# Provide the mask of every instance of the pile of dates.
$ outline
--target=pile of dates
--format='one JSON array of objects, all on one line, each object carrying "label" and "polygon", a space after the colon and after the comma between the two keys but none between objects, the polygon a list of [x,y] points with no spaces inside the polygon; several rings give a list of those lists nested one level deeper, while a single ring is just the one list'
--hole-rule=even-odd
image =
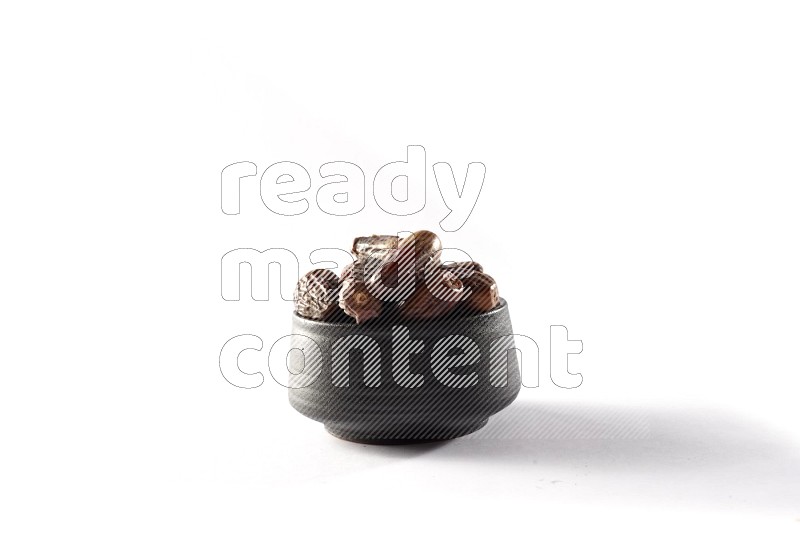
[{"label": "pile of dates", "polygon": [[441,241],[435,233],[422,230],[400,239],[396,236],[378,235],[355,238],[352,249],[356,260],[344,268],[340,276],[327,269],[314,269],[298,280],[294,295],[296,313],[303,317],[330,322],[355,321],[360,324],[377,319],[435,319],[450,315],[483,313],[496,307],[500,301],[496,282],[476,262],[441,263]]}]

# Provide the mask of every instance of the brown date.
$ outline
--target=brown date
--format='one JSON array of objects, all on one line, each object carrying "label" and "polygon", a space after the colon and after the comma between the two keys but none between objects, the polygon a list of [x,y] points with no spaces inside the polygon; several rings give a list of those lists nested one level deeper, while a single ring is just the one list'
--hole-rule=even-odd
[{"label": "brown date", "polygon": [[393,250],[398,248],[399,237],[391,235],[373,235],[366,237],[359,237],[355,238],[352,248],[352,252],[356,254],[358,260],[365,260],[370,257],[378,259],[382,259]]},{"label": "brown date", "polygon": [[483,313],[494,309],[499,303],[499,293],[497,285],[494,279],[486,273],[480,272],[476,272],[464,281],[464,285],[471,291],[468,297],[464,300],[463,305],[467,309]]},{"label": "brown date", "polygon": [[325,269],[314,269],[299,279],[294,291],[295,309],[297,314],[308,318],[322,320],[326,319],[336,310],[339,285],[339,278],[332,271]]},{"label": "brown date", "polygon": [[361,324],[380,315],[383,305],[382,301],[374,297],[368,290],[363,278],[363,262],[357,261],[345,267],[342,273],[342,281],[339,293],[338,305],[346,314],[354,318],[357,324]]},{"label": "brown date", "polygon": [[441,242],[437,235],[432,232],[423,230],[415,232],[399,241],[397,248],[388,253],[384,258],[382,263],[375,271],[373,275],[373,283],[379,277],[385,287],[396,288],[399,284],[419,280],[419,275],[427,270],[439,268],[442,247]]},{"label": "brown date", "polygon": [[413,233],[399,241],[398,250],[413,250],[417,272],[423,271],[431,262],[435,267],[440,264],[442,245],[441,241],[435,233],[425,230],[421,230]]},{"label": "brown date", "polygon": [[359,259],[343,267],[339,278],[343,281],[346,279],[355,277],[359,280],[363,280],[363,264]]},{"label": "brown date", "polygon": [[326,269],[313,270],[300,279],[295,289],[295,309],[297,314],[305,317],[332,322],[349,322],[352,316],[358,325],[379,317],[389,321],[395,318],[430,320],[441,318],[455,312],[468,314],[483,313],[494,309],[500,301],[497,285],[493,278],[485,273],[481,264],[472,261],[441,263],[442,243],[435,233],[421,229],[401,239],[391,235],[373,235],[355,238],[351,247],[356,260],[343,268],[340,277]]},{"label": "brown date", "polygon": [[400,316],[407,319],[432,319],[444,316],[456,307],[463,294],[464,284],[451,272],[442,269],[438,269],[427,276],[427,282],[419,280],[413,294],[399,306],[399,312]]},{"label": "brown date", "polygon": [[453,272],[459,279],[464,280],[475,273],[480,273],[484,272],[482,265],[476,262],[468,261],[463,262],[458,262],[441,264],[443,269]]}]

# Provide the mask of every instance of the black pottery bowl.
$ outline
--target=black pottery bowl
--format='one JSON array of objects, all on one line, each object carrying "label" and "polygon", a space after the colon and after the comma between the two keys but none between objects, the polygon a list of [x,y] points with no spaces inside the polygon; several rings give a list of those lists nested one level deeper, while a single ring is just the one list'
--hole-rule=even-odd
[{"label": "black pottery bowl", "polygon": [[509,405],[517,397],[521,382],[507,303],[503,300],[490,312],[472,316],[454,316],[433,320],[389,320],[376,325],[318,321],[293,315],[292,347],[288,358],[290,404],[303,415],[323,423],[328,432],[342,439],[363,443],[394,444],[452,439],[476,431],[486,424],[489,417]]}]

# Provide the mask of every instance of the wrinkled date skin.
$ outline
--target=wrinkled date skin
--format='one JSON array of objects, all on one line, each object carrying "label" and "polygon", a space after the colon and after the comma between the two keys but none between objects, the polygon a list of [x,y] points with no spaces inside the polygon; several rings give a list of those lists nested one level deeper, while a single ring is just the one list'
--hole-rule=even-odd
[{"label": "wrinkled date skin", "polygon": [[[441,264],[442,242],[435,233],[422,229],[402,239],[389,235],[374,235],[354,238],[352,249],[356,260],[343,269],[340,278],[326,268],[313,270],[299,280],[295,293],[295,309],[298,314],[309,318],[328,321],[344,319],[348,316],[358,324],[389,315],[411,320],[429,320],[443,317],[449,314],[474,314],[488,311],[499,305],[499,294],[495,280],[485,272],[480,264],[473,261]],[[380,297],[392,289],[397,289],[402,282],[398,297],[402,302],[384,302]]]},{"label": "wrinkled date skin", "polygon": [[402,303],[399,307],[400,316],[407,319],[431,319],[443,316],[447,314],[459,305],[464,292],[464,284],[453,273],[443,269],[438,269],[428,277],[426,281],[420,281],[411,297]]},{"label": "wrinkled date skin", "polygon": [[295,309],[298,314],[308,318],[324,320],[330,317],[337,308],[337,304],[339,289],[339,276],[327,269],[314,269],[299,279],[294,291]]},{"label": "wrinkled date skin", "polygon": [[382,259],[386,257],[389,253],[398,248],[399,240],[398,236],[382,235],[373,235],[368,237],[358,237],[353,241],[352,251],[356,256],[358,261],[364,261],[369,258]]},{"label": "wrinkled date skin", "polygon": [[398,251],[401,256],[404,254],[412,254],[415,262],[415,269],[417,273],[424,271],[430,263],[439,267],[441,257],[442,245],[441,241],[437,235],[432,232],[423,230],[412,233],[411,235],[401,240],[398,246]]},{"label": "wrinkled date skin", "polygon": [[344,268],[342,275],[342,282],[339,294],[338,306],[348,315],[356,320],[357,325],[380,316],[384,303],[369,292],[364,281],[364,266],[362,262],[357,261]]},{"label": "wrinkled date skin", "polygon": [[[396,249],[388,253],[374,276],[378,276],[387,288],[396,288],[404,280],[412,280],[417,283],[421,280],[419,275],[428,270],[439,267],[442,247],[441,242],[437,235],[429,231],[418,231],[399,241]],[[413,268],[413,276],[401,277],[401,273],[409,273]]]},{"label": "wrinkled date skin", "polygon": [[483,268],[480,263],[469,261],[465,262],[459,262],[442,264],[442,268],[453,272],[460,278],[464,278],[463,274],[470,275],[473,273],[483,273]]},{"label": "wrinkled date skin", "polygon": [[499,294],[497,285],[493,278],[485,273],[481,272],[476,272],[464,281],[465,286],[470,289],[470,295],[464,300],[463,305],[467,309],[482,313],[489,311],[496,307],[499,303]]}]

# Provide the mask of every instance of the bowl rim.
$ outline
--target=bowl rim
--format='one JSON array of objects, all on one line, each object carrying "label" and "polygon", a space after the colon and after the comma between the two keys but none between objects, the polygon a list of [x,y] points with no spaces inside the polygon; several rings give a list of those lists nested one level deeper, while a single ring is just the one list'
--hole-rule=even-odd
[{"label": "bowl rim", "polygon": [[339,327],[342,328],[357,329],[360,331],[386,331],[398,325],[440,324],[445,325],[451,323],[460,322],[458,323],[480,321],[487,318],[501,313],[508,308],[508,302],[501,297],[498,305],[491,310],[478,314],[449,314],[437,319],[406,319],[398,317],[393,317],[391,321],[388,321],[379,325],[373,325],[371,320],[361,325],[354,322],[328,321],[313,319],[302,316],[293,311],[292,315],[294,324],[298,323],[316,327],[329,328]]}]

